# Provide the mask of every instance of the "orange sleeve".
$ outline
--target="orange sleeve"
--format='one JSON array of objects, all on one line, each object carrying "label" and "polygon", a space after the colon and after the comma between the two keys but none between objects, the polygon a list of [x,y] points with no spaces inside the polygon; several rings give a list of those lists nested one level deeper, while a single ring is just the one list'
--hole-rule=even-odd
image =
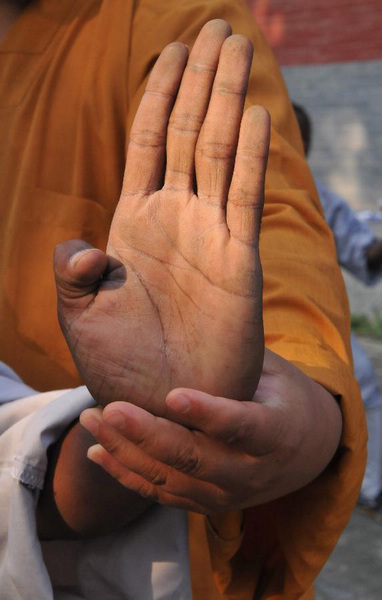
[{"label": "orange sleeve", "polygon": [[[312,177],[303,155],[303,149],[297,125],[279,69],[271,52],[243,2],[218,0],[168,0],[162,3],[147,0],[139,3],[134,22],[131,49],[130,90],[135,90],[131,97],[131,122],[145,85],[148,72],[162,49],[170,41],[179,40],[190,45],[205,22],[212,18],[224,18],[230,23],[234,32],[246,34],[254,43],[255,54],[246,104],[262,104],[269,110],[272,120],[271,146],[266,181],[266,194],[260,246],[264,277],[264,318],[266,343],[268,347],[293,363],[339,398],[344,424],[340,448],[330,466],[314,481],[304,488],[269,505],[248,510],[245,515],[244,540],[240,545],[240,519],[234,520],[238,529],[227,538],[223,518],[212,536],[209,524],[205,533],[209,543],[209,554],[196,539],[201,517],[192,516],[191,548],[200,555],[194,562],[198,582],[194,589],[194,598],[203,599],[201,582],[212,569],[222,598],[252,598],[255,587],[262,590],[258,598],[307,598],[311,592],[312,582],[328,557],[351,514],[363,475],[366,439],[362,405],[357,385],[353,377],[349,336],[349,308],[341,274],[337,264],[332,234],[325,224]],[[206,557],[204,571],[200,571],[202,554]],[[227,515],[228,523],[232,523],[232,515]]]}]

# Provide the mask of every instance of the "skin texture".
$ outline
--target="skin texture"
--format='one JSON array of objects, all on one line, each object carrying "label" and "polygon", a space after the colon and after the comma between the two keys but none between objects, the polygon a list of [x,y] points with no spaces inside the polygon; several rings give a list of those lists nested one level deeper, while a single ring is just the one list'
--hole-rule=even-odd
[{"label": "skin texture", "polygon": [[263,361],[262,282],[258,245],[263,199],[263,188],[269,141],[269,116],[262,107],[253,107],[242,114],[252,56],[251,43],[242,36],[229,36],[229,26],[219,20],[202,31],[187,64],[188,52],[184,44],[174,43],[165,48],[153,70],[132,128],[122,192],[110,231],[107,255],[98,250],[85,249],[82,242],[65,243],[57,249],[55,263],[61,325],[81,375],[94,397],[103,406],[114,400],[131,401],[157,415],[166,415],[165,396],[177,386],[195,387],[208,393],[249,400],[257,387]]},{"label": "skin texture", "polygon": [[100,442],[88,451],[89,458],[100,465],[123,485],[147,498],[172,506],[210,514],[262,504],[298,489],[316,477],[330,461],[336,449],[341,428],[341,418],[338,406],[329,393],[275,353],[266,350],[262,378],[252,402],[244,402],[214,397],[196,390],[180,389],[172,391],[166,399],[171,411],[172,421],[156,417],[136,406],[120,402],[109,404],[104,411],[90,408],[81,415],[81,423]]},{"label": "skin texture", "polygon": [[[48,480],[39,505],[40,536],[63,537],[68,530],[83,536],[120,527],[154,501],[214,515],[225,510],[240,508],[271,500],[305,485],[323,470],[336,451],[341,433],[341,413],[333,396],[282,358],[266,350],[264,363],[261,294],[261,271],[258,244],[270,123],[266,110],[255,106],[242,113],[252,51],[248,39],[231,35],[227,23],[214,20],[203,28],[187,63],[187,50],[181,43],[167,46],[154,68],[132,129],[122,194],[111,229],[107,255],[78,240],[59,246],[55,257],[59,318],[70,348],[83,377],[101,408],[85,411],[78,423],[65,435],[50,462]],[[113,488],[113,511],[100,490],[112,479],[120,484]]]},{"label": "skin texture", "polygon": [[94,438],[80,424],[76,423],[65,432],[60,440],[48,450],[48,469],[36,512],[37,529],[40,539],[50,540],[55,539],[74,539],[78,537],[89,537],[117,530],[132,521],[151,505],[151,501],[122,486],[104,470],[87,459],[87,449],[94,444]]}]

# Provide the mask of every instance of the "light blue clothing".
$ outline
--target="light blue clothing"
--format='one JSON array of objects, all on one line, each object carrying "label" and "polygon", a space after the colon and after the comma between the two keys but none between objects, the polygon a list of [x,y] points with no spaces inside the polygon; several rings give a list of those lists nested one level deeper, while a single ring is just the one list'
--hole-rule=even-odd
[{"label": "light blue clothing", "polygon": [[25,384],[17,374],[9,367],[4,363],[0,361],[0,404],[8,402],[37,393],[35,390]]},{"label": "light blue clothing", "polygon": [[[369,286],[377,283],[382,278],[382,265],[379,270],[371,272],[368,268],[366,256],[366,250],[375,240],[373,233],[366,223],[360,221],[349,205],[339,196],[321,184],[316,184],[327,222],[333,233],[337,251],[338,261],[341,266],[365,284]],[[365,409],[368,431],[368,456],[365,474],[362,484],[361,493],[363,500],[373,503],[381,491],[382,485],[382,393],[378,383],[377,375],[371,361],[355,336],[351,334],[351,341],[355,376],[359,384]]]},{"label": "light blue clothing", "polygon": [[368,435],[368,455],[366,469],[362,484],[361,493],[361,497],[364,503],[368,503],[372,506],[375,501],[378,497],[381,491],[382,483],[381,463],[382,449],[382,406],[377,407],[365,410]]},{"label": "light blue clothing", "polygon": [[[339,265],[367,285],[375,285],[382,277],[382,268],[372,272],[368,269],[366,257],[366,249],[375,242],[375,237],[367,224],[360,221],[349,205],[339,196],[320,183],[316,183],[318,192],[325,215],[326,220],[334,235]],[[382,393],[379,387],[377,377],[373,365],[354,335],[351,338],[355,376],[360,386],[362,398],[366,409],[382,406]]]},{"label": "light blue clothing", "polygon": [[367,285],[372,285],[377,283],[382,277],[382,264],[379,270],[371,272],[367,267],[366,254],[366,250],[376,239],[369,226],[365,223],[360,221],[355,213],[343,198],[333,192],[320,183],[316,183],[318,192],[325,215],[326,220],[332,231],[334,236],[339,264],[358,279]]},{"label": "light blue clothing", "polygon": [[[1,364],[1,381],[0,396],[3,403],[0,409],[0,600],[191,600],[188,546],[187,512],[177,509],[155,505],[130,525],[116,533],[84,540],[39,542],[36,531],[35,511],[40,491],[43,487],[47,465],[47,448],[57,440],[68,425],[75,420],[85,408],[94,406],[94,401],[85,387],[66,392],[49,392],[41,395],[23,385],[13,371]],[[33,392],[30,397],[21,397],[27,391]]]},{"label": "light blue clothing", "polygon": [[360,387],[363,401],[366,410],[372,409],[382,405],[382,394],[374,367],[370,359],[362,346],[354,334],[351,334],[351,342],[354,366],[354,373]]}]

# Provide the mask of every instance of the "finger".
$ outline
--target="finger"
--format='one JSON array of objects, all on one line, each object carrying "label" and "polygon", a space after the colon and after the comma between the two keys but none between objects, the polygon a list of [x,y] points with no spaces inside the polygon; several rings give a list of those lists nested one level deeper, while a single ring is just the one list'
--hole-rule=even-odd
[{"label": "finger", "polygon": [[182,43],[172,43],[163,50],[152,71],[132,126],[129,143],[122,191],[122,195],[147,194],[160,188],[163,183],[166,137],[169,118],[188,57],[188,48]]},{"label": "finger", "polygon": [[[108,451],[113,458],[118,461],[127,469],[132,469],[138,474],[154,485],[165,485],[168,472],[168,467],[149,454],[136,443],[128,438],[129,432],[132,439],[140,437],[139,432],[140,428],[139,424],[134,423],[134,418],[129,421],[130,428],[126,424],[126,420],[123,414],[123,408],[121,405],[118,410],[113,410],[109,416],[109,421],[103,418],[103,413],[98,409],[88,409],[83,412],[80,417],[80,422],[82,426],[90,432],[103,448]],[[130,433],[136,429],[133,435]],[[115,403],[119,405],[124,403]],[[145,411],[141,411],[143,415]]]},{"label": "finger", "polygon": [[169,123],[167,141],[167,160],[165,182],[165,186],[175,189],[187,189],[192,190],[194,178],[194,155],[196,143],[206,112],[223,42],[232,33],[229,26],[224,20],[213,20],[206,24],[202,29],[193,47],[187,64],[174,108]]},{"label": "finger", "polygon": [[[165,505],[201,513],[212,511],[213,507],[212,499],[207,494],[202,495],[207,498],[204,503],[199,498],[198,502],[194,497],[189,497],[185,494],[186,490],[185,486],[182,486],[183,496],[177,495],[165,490],[163,486],[151,482],[126,467],[117,460],[100,445],[96,445],[89,448],[88,453],[88,458],[100,466],[122,485],[132,491],[154,502],[157,502]],[[199,496],[194,484],[188,486],[191,496]]]},{"label": "finger", "polygon": [[125,278],[125,270],[120,261],[107,255],[102,251],[81,240],[71,240],[56,246],[54,257],[54,267],[59,307],[83,309],[90,303],[101,287],[105,288],[115,284],[119,285],[119,282]]},{"label": "finger", "polygon": [[270,129],[270,120],[268,112],[263,107],[253,106],[246,111],[242,120],[239,139],[232,180],[229,191],[227,207],[227,224],[232,236],[247,244],[258,244],[263,205],[265,174],[269,149]]},{"label": "finger", "polygon": [[199,391],[182,388],[170,391],[165,402],[172,412],[174,421],[181,423],[187,427],[196,428],[202,432],[236,449],[255,457],[259,457],[269,453],[275,448],[278,442],[279,420],[277,412],[270,406],[253,402],[239,401],[217,397]]},{"label": "finger", "polygon": [[[210,480],[215,466],[212,456],[208,461],[204,451],[205,441],[198,432],[192,431],[163,418],[157,417],[138,407],[124,402],[115,402],[107,407],[103,414],[103,420],[110,425],[117,427],[122,434],[139,448],[157,460],[179,471],[201,479]],[[214,442],[215,450],[220,446],[219,442]]]},{"label": "finger", "polygon": [[198,197],[224,208],[226,202],[231,179],[239,132],[253,51],[250,41],[243,36],[235,35],[228,38],[223,44],[216,76],[207,113],[198,141],[195,156]]},{"label": "finger", "polygon": [[[207,469],[206,480],[194,476],[205,470],[200,468],[199,460],[195,460],[193,449],[187,442],[187,437],[192,434],[179,426],[154,417],[146,413],[148,419],[143,418],[145,411],[123,402],[117,402],[102,414],[98,409],[89,409],[83,412],[80,419],[82,425],[92,434],[109,456],[106,456],[98,445],[87,456],[102,466],[125,486],[157,501],[162,501],[167,494],[177,497],[180,503],[182,498],[201,506],[219,506],[228,501],[228,494],[211,480],[215,475],[226,484],[230,484],[225,457],[219,453],[215,453],[221,461],[222,473],[214,473]],[[157,428],[148,425],[150,421],[157,424]],[[178,434],[182,429],[184,434],[183,438]],[[237,467],[230,471],[236,475]],[[166,422],[170,426],[171,432],[165,426]],[[118,424],[118,429],[113,425]]]},{"label": "finger", "polygon": [[58,245],[55,250],[54,257],[54,268],[58,299],[59,312],[67,308],[85,308],[93,298],[97,292],[103,275],[107,268],[108,262],[107,256],[100,250],[94,248],[89,244],[81,240],[71,240]]},{"label": "finger", "polygon": [[[81,415],[81,422],[105,449],[122,464],[153,483],[163,483],[172,480],[172,471],[187,475],[202,481],[219,484],[230,479],[227,469],[228,461],[232,468],[231,471],[234,475],[242,459],[242,453],[230,449],[226,450],[218,440],[208,439],[198,431],[191,431],[176,423],[154,416],[140,408],[125,402],[115,402],[105,407],[102,417],[91,408]],[[181,496],[187,487],[186,482],[179,477],[172,488],[172,492]],[[89,422],[90,416],[97,420],[97,424]]]},{"label": "finger", "polygon": [[134,468],[142,476],[154,483],[164,483],[166,479],[168,470],[166,465],[184,472],[191,472],[195,475],[199,470],[199,460],[198,449],[194,447],[192,433],[179,425],[168,422],[164,419],[156,417],[140,408],[125,402],[113,402],[102,414],[94,409],[88,409],[81,414],[80,422],[112,456],[130,469]]}]

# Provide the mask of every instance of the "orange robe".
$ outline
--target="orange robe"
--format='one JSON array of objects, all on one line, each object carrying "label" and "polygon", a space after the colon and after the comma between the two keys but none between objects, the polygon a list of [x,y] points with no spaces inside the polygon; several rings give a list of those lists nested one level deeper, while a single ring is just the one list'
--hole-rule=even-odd
[{"label": "orange robe", "polygon": [[200,600],[227,598],[238,600],[309,598],[313,580],[333,548],[353,509],[362,477],[365,449],[363,411],[351,366],[348,305],[331,235],[325,224],[310,172],[305,162],[296,122],[276,62],[242,0],[37,0],[28,7],[0,45],[0,321],[1,359],[14,368],[28,384],[43,390],[79,385],[80,381],[57,322],[52,257],[55,244],[71,238],[82,238],[103,249],[121,186],[128,132],[152,66],[165,44],[178,39],[190,45],[206,20],[217,17],[226,19],[236,33],[244,33],[254,42],[255,52],[247,103],[267,106],[273,124],[266,184],[266,198],[261,238],[261,256],[264,273],[264,320],[267,346],[293,363],[339,398],[345,424],[340,447],[330,466],[313,482],[297,492],[263,506],[247,510],[244,515],[235,513],[212,519],[190,514],[194,598]]}]

